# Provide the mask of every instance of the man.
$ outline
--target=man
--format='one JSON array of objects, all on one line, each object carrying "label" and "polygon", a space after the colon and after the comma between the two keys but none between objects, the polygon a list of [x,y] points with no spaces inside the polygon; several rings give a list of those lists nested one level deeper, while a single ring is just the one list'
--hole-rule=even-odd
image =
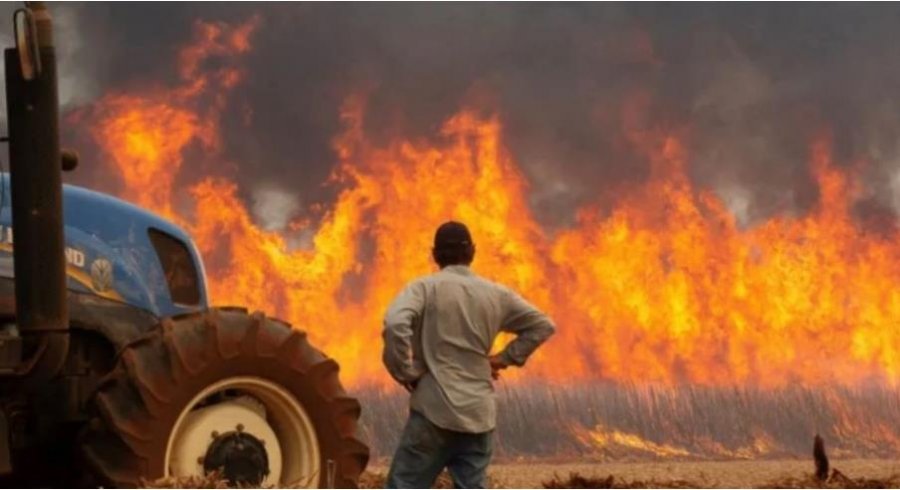
[{"label": "man", "polygon": [[[497,379],[500,371],[512,365],[522,366],[533,351],[554,333],[555,327],[546,316],[509,289],[475,275],[469,268],[476,248],[465,225],[451,221],[439,226],[434,239],[433,258],[440,268],[439,272],[413,281],[401,292],[388,309],[384,322],[384,364],[394,379],[411,392],[410,415],[388,474],[387,488],[430,488],[441,471],[447,468],[456,488],[484,488],[486,471],[492,455],[492,435],[496,422],[496,407],[492,379]],[[517,335],[498,355],[490,355],[494,340],[501,330]]]}]

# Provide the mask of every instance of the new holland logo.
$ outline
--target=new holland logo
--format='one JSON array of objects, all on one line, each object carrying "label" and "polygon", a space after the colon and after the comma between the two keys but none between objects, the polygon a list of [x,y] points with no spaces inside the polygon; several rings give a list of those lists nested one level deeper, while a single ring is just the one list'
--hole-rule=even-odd
[{"label": "new holland logo", "polygon": [[93,261],[90,269],[91,275],[92,285],[95,291],[100,292],[105,292],[111,287],[113,279],[113,268],[111,262],[104,258],[100,258]]}]

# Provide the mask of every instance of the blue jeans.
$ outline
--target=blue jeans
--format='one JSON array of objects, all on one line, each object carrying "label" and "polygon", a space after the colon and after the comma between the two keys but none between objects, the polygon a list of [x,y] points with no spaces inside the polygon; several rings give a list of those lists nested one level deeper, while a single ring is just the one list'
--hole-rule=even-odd
[{"label": "blue jeans", "polygon": [[490,462],[493,449],[493,432],[475,434],[458,432],[443,429],[433,424],[418,412],[411,411],[389,471],[386,484],[386,488],[430,488],[442,470],[447,467],[455,488],[484,488],[486,483],[486,470]]}]

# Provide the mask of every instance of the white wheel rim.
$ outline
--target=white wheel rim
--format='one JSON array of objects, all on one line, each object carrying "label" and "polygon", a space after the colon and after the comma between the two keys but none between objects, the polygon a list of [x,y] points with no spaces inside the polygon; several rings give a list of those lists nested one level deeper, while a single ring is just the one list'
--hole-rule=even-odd
[{"label": "white wheel rim", "polygon": [[[308,415],[296,398],[279,385],[258,377],[232,377],[214,383],[197,394],[179,415],[168,438],[165,460],[164,475],[176,477],[200,477],[204,475],[202,459],[212,439],[211,430],[223,434],[234,430],[237,423],[241,424],[245,432],[264,442],[269,460],[269,474],[261,485],[300,488],[314,488],[318,487],[321,458],[315,429]],[[226,390],[238,392],[243,396],[199,408],[198,404],[212,395]],[[255,408],[256,401],[261,408]]]}]

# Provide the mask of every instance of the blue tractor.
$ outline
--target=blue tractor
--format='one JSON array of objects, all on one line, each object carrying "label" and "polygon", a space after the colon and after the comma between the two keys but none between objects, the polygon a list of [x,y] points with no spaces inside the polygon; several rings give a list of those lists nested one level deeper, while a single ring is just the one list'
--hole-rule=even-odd
[{"label": "blue tractor", "polygon": [[132,487],[161,478],[208,478],[212,472],[231,483],[244,486],[353,487],[368,461],[368,448],[356,437],[360,406],[340,385],[337,363],[309,344],[303,330],[246,308],[210,308],[201,258],[190,237],[174,224],[118,199],[81,188],[62,185],[61,171],[77,164],[77,156],[59,149],[57,85],[51,19],[42,2],[28,2],[15,14],[16,47],[5,51],[10,173],[0,176],[0,473],[12,482],[40,485],[95,485]]}]

